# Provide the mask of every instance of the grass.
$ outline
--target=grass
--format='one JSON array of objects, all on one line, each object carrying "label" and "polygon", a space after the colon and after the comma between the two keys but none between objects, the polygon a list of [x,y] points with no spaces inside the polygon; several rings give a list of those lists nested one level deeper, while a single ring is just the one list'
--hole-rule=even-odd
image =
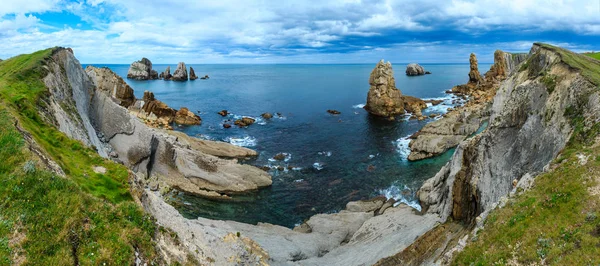
[{"label": "grass", "polygon": [[[47,70],[43,66],[49,61],[55,48],[26,55],[22,55],[0,62],[0,97],[11,107],[15,116],[18,116],[22,125],[62,168],[66,174],[76,182],[81,188],[95,196],[103,198],[115,203],[131,199],[128,184],[128,172],[126,167],[101,158],[93,149],[84,146],[81,142],[71,139],[51,125],[44,121],[38,111],[45,108],[48,92],[41,78],[47,74]],[[101,166],[107,169],[106,175],[93,172],[92,166]]]},{"label": "grass", "polygon": [[5,107],[0,107],[0,193],[0,265],[12,265],[14,257],[13,253],[18,252],[18,257],[22,257],[27,265],[73,265],[76,257],[80,265],[122,265],[133,264],[135,247],[143,256],[152,260],[156,255],[152,242],[152,238],[156,229],[152,218],[144,214],[133,201],[123,201],[117,204],[113,204],[87,193],[73,180],[56,176],[36,166],[35,161],[27,151],[23,138],[13,127],[13,119]]},{"label": "grass", "polygon": [[[151,261],[157,260],[153,237],[157,231],[153,218],[145,214],[133,200],[129,192],[128,172],[125,167],[102,158],[92,149],[68,137],[59,131],[39,114],[47,106],[48,90],[40,79],[48,73],[44,65],[52,59],[53,48],[31,54],[22,55],[0,62],[0,265],[9,265],[20,262],[30,265],[130,265],[134,263],[136,250],[143,257]],[[58,163],[66,174],[66,179],[42,169],[36,158],[27,150],[23,137],[13,125],[17,119],[22,127],[30,133],[38,144]],[[92,166],[101,166],[107,169],[106,174],[95,174]]]},{"label": "grass", "polygon": [[[525,265],[540,264],[563,265],[600,265],[600,195],[591,195],[590,188],[600,189],[600,146],[594,146],[596,139],[600,132],[600,123],[585,128],[582,116],[584,104],[566,108],[564,115],[570,119],[574,131],[567,146],[553,163],[556,168],[552,171],[543,174],[535,178],[535,186],[530,190],[510,200],[505,207],[491,212],[486,221],[484,230],[480,231],[474,242],[468,244],[466,248],[454,258],[452,265]],[[558,52],[566,63],[577,69],[592,82],[599,82],[600,67],[598,62],[562,49],[546,45],[541,45]],[[541,78],[549,90],[555,86],[556,78],[547,75]],[[581,166],[578,156],[589,156],[587,164]],[[582,102],[586,102],[586,97],[582,97]]]},{"label": "grass", "polygon": [[597,60],[600,60],[600,52],[591,52],[589,53],[583,53],[583,55],[593,58]]}]

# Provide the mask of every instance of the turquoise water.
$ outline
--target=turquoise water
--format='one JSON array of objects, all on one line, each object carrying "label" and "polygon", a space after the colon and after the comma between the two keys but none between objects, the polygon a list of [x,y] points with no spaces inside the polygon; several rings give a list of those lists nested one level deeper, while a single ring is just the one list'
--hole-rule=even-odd
[{"label": "turquoise water", "polygon": [[[375,64],[365,65],[192,65],[198,76],[210,75],[210,79],[184,82],[126,80],[134,88],[136,97],[141,98],[145,89],[152,91],[158,99],[174,108],[187,107],[201,116],[203,121],[201,126],[178,127],[174,128],[196,137],[230,142],[257,150],[260,154],[257,158],[243,163],[272,167],[273,186],[255,192],[235,196],[229,201],[208,200],[184,193],[172,193],[172,204],[187,218],[203,217],[232,220],[250,223],[265,222],[291,227],[314,214],[340,211],[348,201],[367,198],[383,194],[417,206],[414,194],[424,180],[434,175],[449,159],[451,152],[437,158],[416,162],[407,162],[407,137],[432,120],[418,121],[400,118],[395,121],[389,121],[368,115],[360,106],[365,103],[369,87],[368,78]],[[409,77],[404,75],[405,64],[395,65],[396,84],[403,94],[424,98],[445,98],[444,104],[428,108],[423,114],[440,113],[453,106],[452,101],[444,91],[468,80],[469,64],[441,65],[423,65],[432,75]],[[241,116],[259,117],[264,112],[281,113],[281,117],[276,117],[268,121],[260,119],[251,127],[223,129],[222,125],[226,120]],[[128,65],[106,65],[125,78]],[[285,162],[275,162],[268,160],[278,153],[290,154]],[[216,113],[224,108],[234,115],[225,119]],[[325,112],[329,109],[341,110],[341,115],[333,116]],[[163,71],[167,65],[154,65],[157,71]],[[480,64],[483,73],[490,65]],[[282,172],[277,166],[287,167]]]}]

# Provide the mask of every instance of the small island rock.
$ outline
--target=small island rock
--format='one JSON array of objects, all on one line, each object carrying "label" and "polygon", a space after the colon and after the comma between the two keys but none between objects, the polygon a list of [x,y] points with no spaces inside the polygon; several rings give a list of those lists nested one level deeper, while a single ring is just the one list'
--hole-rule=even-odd
[{"label": "small island rock", "polygon": [[396,88],[393,70],[390,62],[385,63],[382,59],[376,66],[371,73],[369,81],[370,87],[367,97],[367,102],[364,108],[365,110],[374,115],[385,117],[392,117],[396,115],[404,113],[404,104],[400,90]]},{"label": "small island rock", "polygon": [[136,61],[131,64],[128,70],[127,77],[127,78],[141,80],[145,80],[158,79],[158,73],[154,70],[152,68],[152,64],[150,60],[146,58],[142,58],[140,61]]},{"label": "small island rock", "polygon": [[195,73],[194,69],[191,66],[190,68],[190,74],[189,78],[190,80],[194,80],[198,79],[198,78]]},{"label": "small island rock", "polygon": [[406,75],[411,76],[425,75],[425,71],[423,67],[418,64],[414,63],[410,63],[406,68]]},{"label": "small island rock", "polygon": [[187,81],[188,79],[188,74],[186,66],[184,62],[179,62],[177,68],[174,72],[172,76],[171,80],[176,81]]}]

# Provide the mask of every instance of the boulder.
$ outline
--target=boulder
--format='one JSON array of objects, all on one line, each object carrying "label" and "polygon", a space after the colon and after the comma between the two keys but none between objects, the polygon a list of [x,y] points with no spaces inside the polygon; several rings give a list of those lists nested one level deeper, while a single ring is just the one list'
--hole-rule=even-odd
[{"label": "boulder", "polygon": [[234,122],[234,124],[239,126],[240,127],[245,127],[250,125],[254,123],[255,121],[255,119],[247,117],[242,117],[244,118],[239,119]]},{"label": "boulder", "polygon": [[425,75],[425,71],[423,67],[418,64],[414,63],[410,63],[412,64],[407,65],[406,70],[406,75],[411,76]]},{"label": "boulder", "polygon": [[231,128],[231,124],[226,123],[222,125],[224,126],[222,127],[227,128]]},{"label": "boulder", "polygon": [[170,72],[170,66],[167,66],[167,67],[164,72],[162,72],[159,76],[160,79],[169,80],[171,80],[172,76]]},{"label": "boulder", "polygon": [[286,156],[286,154],[284,153],[279,153],[273,157],[274,160],[281,161],[285,160]]},{"label": "boulder", "polygon": [[224,117],[228,115],[230,113],[226,110],[220,110],[222,111],[218,112],[218,114]]},{"label": "boulder", "polygon": [[172,76],[171,80],[176,81],[187,81],[188,79],[188,74],[186,66],[184,62],[179,62],[177,68],[174,72]]},{"label": "boulder", "polygon": [[268,113],[265,113],[261,114],[261,118],[262,117],[265,119],[270,119],[274,116],[272,114],[267,112]]},{"label": "boulder", "polygon": [[198,78],[195,73],[194,69],[191,66],[190,68],[190,74],[189,78],[190,80],[194,80],[198,79]]},{"label": "boulder", "polygon": [[376,66],[371,73],[369,81],[370,87],[367,97],[367,102],[364,108],[370,113],[377,116],[388,117],[392,117],[396,115],[404,113],[404,104],[402,99],[402,95],[400,90],[396,88],[393,70],[390,62],[385,63],[382,59]]},{"label": "boulder", "polygon": [[342,113],[336,110],[329,109],[328,111],[327,109],[327,113],[334,115],[338,115]]},{"label": "boulder", "polygon": [[127,78],[141,80],[145,80],[158,79],[158,73],[154,70],[152,70],[152,64],[150,60],[146,58],[142,58],[140,61],[136,61],[131,64],[128,70],[127,77]]},{"label": "boulder", "polygon": [[384,196],[380,196],[368,200],[352,201],[347,203],[346,206],[346,210],[352,212],[373,212],[380,209],[387,200]]},{"label": "boulder", "polygon": [[209,76],[208,75],[204,75],[206,76],[199,78],[204,80],[209,79]]},{"label": "boulder", "polygon": [[176,113],[175,118],[175,123],[182,125],[200,125],[201,123],[201,118],[197,115],[192,112],[187,108],[183,107]]},{"label": "boulder", "polygon": [[404,108],[406,112],[412,113],[416,115],[418,117],[422,116],[422,112],[421,111],[426,108],[427,108],[427,106],[426,102],[418,98],[411,96],[404,95],[402,98],[404,104]]}]

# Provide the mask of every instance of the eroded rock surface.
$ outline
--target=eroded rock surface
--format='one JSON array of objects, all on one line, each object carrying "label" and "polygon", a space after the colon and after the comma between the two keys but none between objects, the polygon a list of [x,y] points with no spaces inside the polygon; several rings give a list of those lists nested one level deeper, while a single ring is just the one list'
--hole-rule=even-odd
[{"label": "eroded rock surface", "polygon": [[385,63],[382,59],[376,66],[371,73],[369,81],[370,87],[367,97],[367,102],[364,108],[371,114],[384,117],[392,117],[396,115],[404,113],[404,102],[402,99],[400,90],[396,88],[393,69],[390,62]]},{"label": "eroded rock surface", "polygon": [[145,80],[158,79],[158,72],[152,69],[152,64],[150,60],[146,58],[142,58],[140,61],[136,61],[131,64],[128,70],[127,78],[141,80]]},{"label": "eroded rock surface", "polygon": [[201,118],[197,115],[189,110],[188,108],[184,107],[183,107],[178,111],[176,112],[175,117],[174,119],[175,123],[182,125],[200,125],[201,123]]},{"label": "eroded rock surface", "polygon": [[170,72],[170,66],[167,66],[164,72],[161,72],[159,76],[160,79],[169,80],[171,80],[172,76]]},{"label": "eroded rock surface", "polygon": [[420,65],[415,63],[410,63],[412,64],[407,65],[405,73],[409,76],[414,76],[425,75],[426,73],[425,69]]},{"label": "eroded rock surface", "polygon": [[188,74],[186,66],[184,62],[179,62],[178,65],[171,78],[171,80],[176,81],[187,81],[188,79]]},{"label": "eroded rock surface", "polygon": [[190,73],[189,78],[190,80],[194,80],[198,79],[198,77],[195,73],[194,69],[191,66],[190,68]]}]

